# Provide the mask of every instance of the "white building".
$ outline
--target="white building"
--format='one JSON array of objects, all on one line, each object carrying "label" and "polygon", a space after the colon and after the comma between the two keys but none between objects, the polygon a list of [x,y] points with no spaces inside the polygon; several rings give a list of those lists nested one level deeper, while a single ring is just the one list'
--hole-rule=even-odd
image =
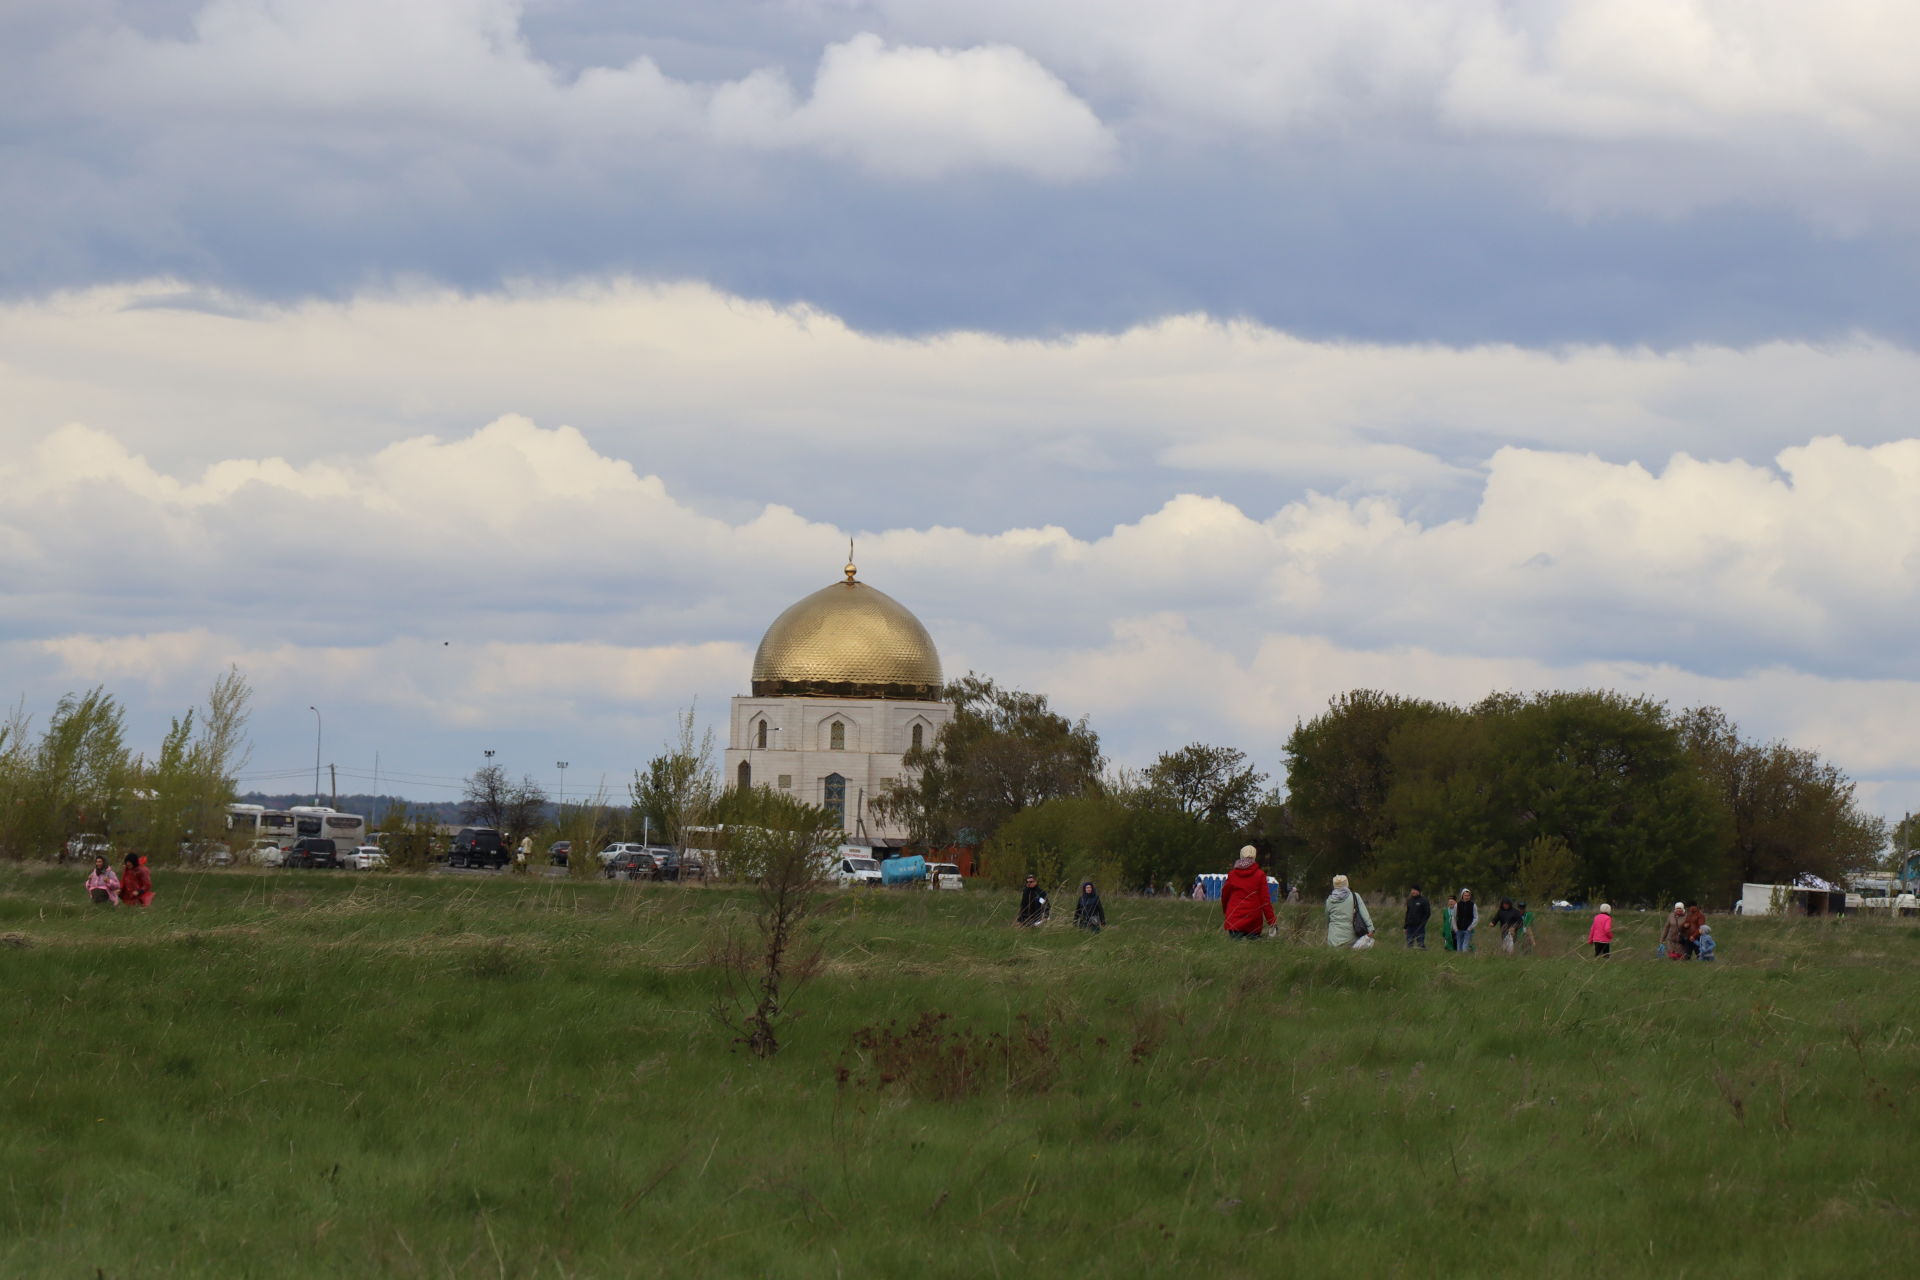
[{"label": "white building", "polygon": [[752,695],[732,698],[725,766],[729,786],[768,786],[839,814],[849,837],[880,842],[903,839],[907,832],[877,821],[869,807],[886,782],[901,776],[903,754],[915,746],[931,746],[940,727],[951,719],[952,708],[941,699],[942,674],[937,651],[927,630],[911,612],[883,592],[856,580],[856,566],[847,564],[844,579],[804,598],[786,609],[765,632],[752,666]]}]

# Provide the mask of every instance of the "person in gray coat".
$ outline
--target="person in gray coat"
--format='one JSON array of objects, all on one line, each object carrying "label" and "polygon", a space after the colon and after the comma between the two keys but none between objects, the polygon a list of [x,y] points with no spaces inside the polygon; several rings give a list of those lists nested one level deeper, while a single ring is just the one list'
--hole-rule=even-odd
[{"label": "person in gray coat", "polygon": [[1373,923],[1360,898],[1351,889],[1347,875],[1336,875],[1333,881],[1333,889],[1326,900],[1328,945],[1335,947],[1350,947],[1362,937],[1371,937],[1375,932]]}]

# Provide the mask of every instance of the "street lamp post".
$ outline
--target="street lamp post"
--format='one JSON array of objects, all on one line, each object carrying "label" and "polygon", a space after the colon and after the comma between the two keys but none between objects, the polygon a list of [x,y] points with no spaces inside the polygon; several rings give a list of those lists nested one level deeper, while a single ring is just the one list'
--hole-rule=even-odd
[{"label": "street lamp post", "polygon": [[556,816],[564,804],[565,788],[565,770],[570,766],[568,761],[555,761],[555,767],[560,773],[560,779],[556,801]]},{"label": "street lamp post", "polygon": [[323,717],[315,705],[308,708],[316,714],[316,745],[315,768],[315,804],[319,803],[319,795],[322,745]]}]

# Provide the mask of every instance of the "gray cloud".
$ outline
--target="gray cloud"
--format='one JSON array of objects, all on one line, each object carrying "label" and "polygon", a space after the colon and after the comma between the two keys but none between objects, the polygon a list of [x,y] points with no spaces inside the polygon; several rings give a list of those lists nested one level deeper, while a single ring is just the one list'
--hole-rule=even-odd
[{"label": "gray cloud", "polygon": [[[1583,2],[1537,7],[1534,28],[1494,5],[1201,6],[1177,25],[1162,6],[968,6],[674,7],[648,12],[482,0],[423,0],[378,30],[357,4],[221,0],[184,25],[177,10],[150,18],[36,9],[13,49],[0,209],[17,233],[0,252],[0,287],[16,292],[165,273],[268,297],[345,296],[370,282],[423,276],[483,289],[514,277],[612,272],[708,280],[742,295],[819,304],[863,327],[914,333],[968,326],[1035,334],[1121,326],[1181,310],[1254,317],[1296,333],[1386,340],[1735,342],[1869,330],[1912,342],[1914,108],[1874,58],[1811,36],[1794,52],[1799,19],[1753,33],[1735,8],[1713,9],[1702,49],[1753,47],[1753,67],[1710,54],[1704,68],[1597,61],[1608,13]],[[1879,43],[1899,49],[1912,33],[1889,21]],[[1764,76],[1799,74],[1799,98]]]}]

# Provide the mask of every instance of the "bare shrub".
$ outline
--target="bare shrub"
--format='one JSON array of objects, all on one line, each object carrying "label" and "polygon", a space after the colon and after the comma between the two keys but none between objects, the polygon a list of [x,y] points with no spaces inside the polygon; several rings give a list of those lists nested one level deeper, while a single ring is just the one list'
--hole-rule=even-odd
[{"label": "bare shrub", "polygon": [[[950,1014],[930,1011],[904,1027],[893,1019],[880,1026],[865,1026],[853,1034],[837,1068],[839,1086],[887,1091],[895,1088],[926,1100],[949,1101],[975,1096],[992,1084],[1011,1093],[1047,1093],[1059,1077],[1062,1053],[1049,1027],[1020,1014],[1015,1031],[982,1034],[951,1026]],[[1157,1045],[1136,1041],[1130,1057],[1137,1064],[1150,1057]]]},{"label": "bare shrub", "polygon": [[733,801],[732,814],[738,821],[729,831],[730,871],[754,879],[759,887],[752,934],[730,925],[712,953],[721,975],[717,1015],[757,1057],[771,1057],[779,1050],[778,1025],[792,996],[819,967],[820,952],[805,936],[805,926],[820,902],[826,883],[826,854],[837,844],[839,820],[822,807],[807,805],[762,787]]}]

